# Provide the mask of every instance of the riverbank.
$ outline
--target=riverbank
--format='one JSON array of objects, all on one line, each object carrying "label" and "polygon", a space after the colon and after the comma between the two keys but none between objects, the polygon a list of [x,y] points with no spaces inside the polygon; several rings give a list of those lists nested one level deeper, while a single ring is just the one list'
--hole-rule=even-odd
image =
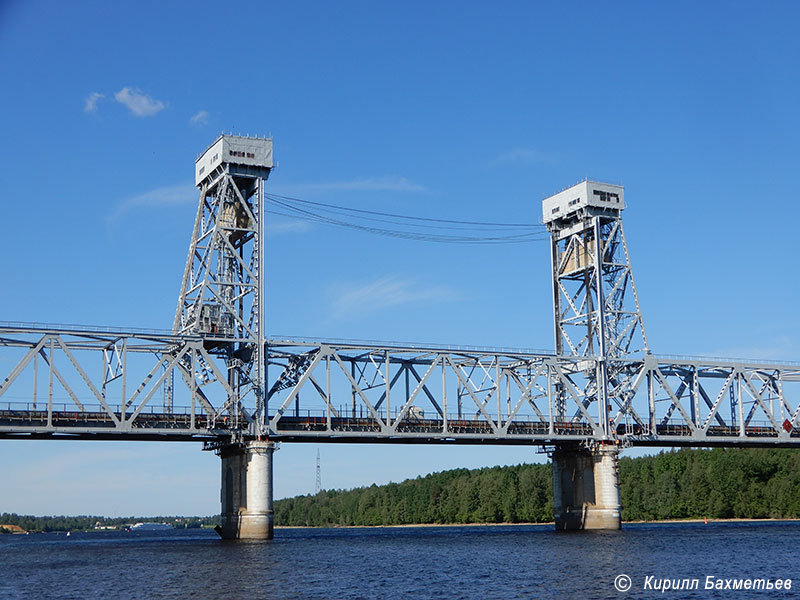
[{"label": "riverbank", "polygon": [[[470,527],[500,527],[523,526],[554,526],[554,520],[545,522],[515,522],[495,523],[491,522],[481,523],[430,523],[386,525],[360,525],[356,526],[344,525],[302,526],[287,525],[287,526],[276,525],[275,528],[288,530],[293,529],[301,530],[306,529],[361,529],[394,528],[400,529],[409,528],[447,528]],[[694,523],[710,525],[716,523],[749,523],[772,522],[800,522],[800,519],[788,518],[730,518],[708,519],[686,518],[688,519],[646,520],[639,520],[623,521],[622,526],[634,524],[683,524]]]},{"label": "riverbank", "polygon": [[[404,529],[420,528],[499,527],[532,526],[554,526],[553,520],[544,522],[505,522],[501,523],[487,522],[457,523],[431,523],[380,525],[325,525],[317,526],[275,525],[276,529],[286,530],[341,529],[377,529],[381,528]],[[640,520],[623,521],[622,526],[648,524],[703,524],[712,525],[716,523],[750,523],[779,522],[800,522],[800,519],[786,518],[730,518],[708,519],[688,518],[686,519]],[[41,530],[28,531],[16,525],[0,524],[0,534],[16,535],[32,533],[67,533],[62,530],[45,532]],[[71,531],[84,533],[114,531],[120,531],[125,529],[123,526],[118,528],[99,528],[75,529]],[[190,529],[213,529],[213,526],[202,526]]]}]

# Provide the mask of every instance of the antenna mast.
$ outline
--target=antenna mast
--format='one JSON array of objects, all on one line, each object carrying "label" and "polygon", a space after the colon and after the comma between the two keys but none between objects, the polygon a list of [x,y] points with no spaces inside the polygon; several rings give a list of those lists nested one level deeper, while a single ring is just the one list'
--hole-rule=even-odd
[{"label": "antenna mast", "polygon": [[317,452],[316,467],[316,479],[315,494],[318,495],[321,491],[321,470],[320,457],[320,453],[319,448]]}]

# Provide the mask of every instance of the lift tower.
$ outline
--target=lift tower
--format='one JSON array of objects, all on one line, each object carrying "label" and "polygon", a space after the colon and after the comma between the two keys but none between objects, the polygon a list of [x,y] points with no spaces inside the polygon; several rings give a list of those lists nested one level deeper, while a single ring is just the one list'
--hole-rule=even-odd
[{"label": "lift tower", "polygon": [[[602,434],[600,442],[592,447],[557,446],[553,456],[555,526],[561,529],[620,528],[616,433],[618,416],[625,413],[632,398],[631,385],[634,372],[629,361],[641,358],[649,351],[620,214],[625,207],[623,187],[586,180],[543,200],[543,220],[551,234],[551,253],[555,343],[556,354],[584,358],[577,364],[583,367],[586,384],[584,406],[587,410],[595,403]],[[568,422],[575,417],[566,413],[561,390],[556,390],[556,413],[559,421]]]},{"label": "lift tower", "polygon": [[219,415],[225,423],[213,423],[208,427],[230,435],[229,442],[218,447],[222,462],[222,536],[228,538],[272,538],[272,454],[275,447],[266,439],[265,362],[264,263],[263,229],[264,225],[264,186],[273,166],[272,139],[222,135],[195,161],[195,183],[200,191],[200,198],[173,326],[174,334],[200,336],[208,353],[224,363],[225,371],[208,364],[184,365],[183,371],[193,373],[203,381],[216,380],[226,389],[227,399]]},{"label": "lift tower", "polygon": [[200,198],[173,326],[174,334],[202,336],[206,350],[224,361],[227,369],[227,428],[234,432],[260,435],[264,434],[264,302],[262,277],[264,262],[262,238],[263,234],[264,184],[272,168],[272,141],[268,139],[221,135],[196,161],[195,183],[200,191]]}]

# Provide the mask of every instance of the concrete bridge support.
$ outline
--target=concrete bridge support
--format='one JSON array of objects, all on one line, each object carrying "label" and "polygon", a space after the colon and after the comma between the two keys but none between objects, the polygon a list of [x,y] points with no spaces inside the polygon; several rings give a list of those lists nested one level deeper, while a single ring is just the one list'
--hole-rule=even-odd
[{"label": "concrete bridge support", "polygon": [[618,450],[616,446],[602,446],[592,451],[575,446],[557,446],[552,458],[555,530],[617,530],[621,528],[621,510],[619,490],[618,461]]},{"label": "concrete bridge support", "polygon": [[275,444],[265,441],[255,441],[240,445],[233,445],[222,448],[219,452],[221,459],[221,483],[222,525],[217,527],[217,531],[223,539],[273,539],[273,478],[272,469]]}]

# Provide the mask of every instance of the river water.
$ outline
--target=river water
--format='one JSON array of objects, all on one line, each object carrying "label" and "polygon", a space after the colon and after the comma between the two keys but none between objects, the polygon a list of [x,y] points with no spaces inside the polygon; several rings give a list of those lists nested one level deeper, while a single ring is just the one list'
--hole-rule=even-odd
[{"label": "river water", "polygon": [[[800,523],[794,522],[738,523],[628,524],[619,532],[555,533],[551,525],[381,528],[276,529],[275,540],[263,542],[223,542],[209,530],[173,530],[161,532],[99,532],[0,536],[0,598],[160,598],[297,599],[374,598],[508,599],[521,598],[785,598],[800,596]],[[791,590],[744,590],[744,580],[791,580]],[[741,584],[743,589],[704,589],[710,576],[712,585]],[[684,590],[651,589],[665,578]],[[631,589],[620,593],[615,587],[615,579],[624,588],[623,574],[630,576]]]}]

